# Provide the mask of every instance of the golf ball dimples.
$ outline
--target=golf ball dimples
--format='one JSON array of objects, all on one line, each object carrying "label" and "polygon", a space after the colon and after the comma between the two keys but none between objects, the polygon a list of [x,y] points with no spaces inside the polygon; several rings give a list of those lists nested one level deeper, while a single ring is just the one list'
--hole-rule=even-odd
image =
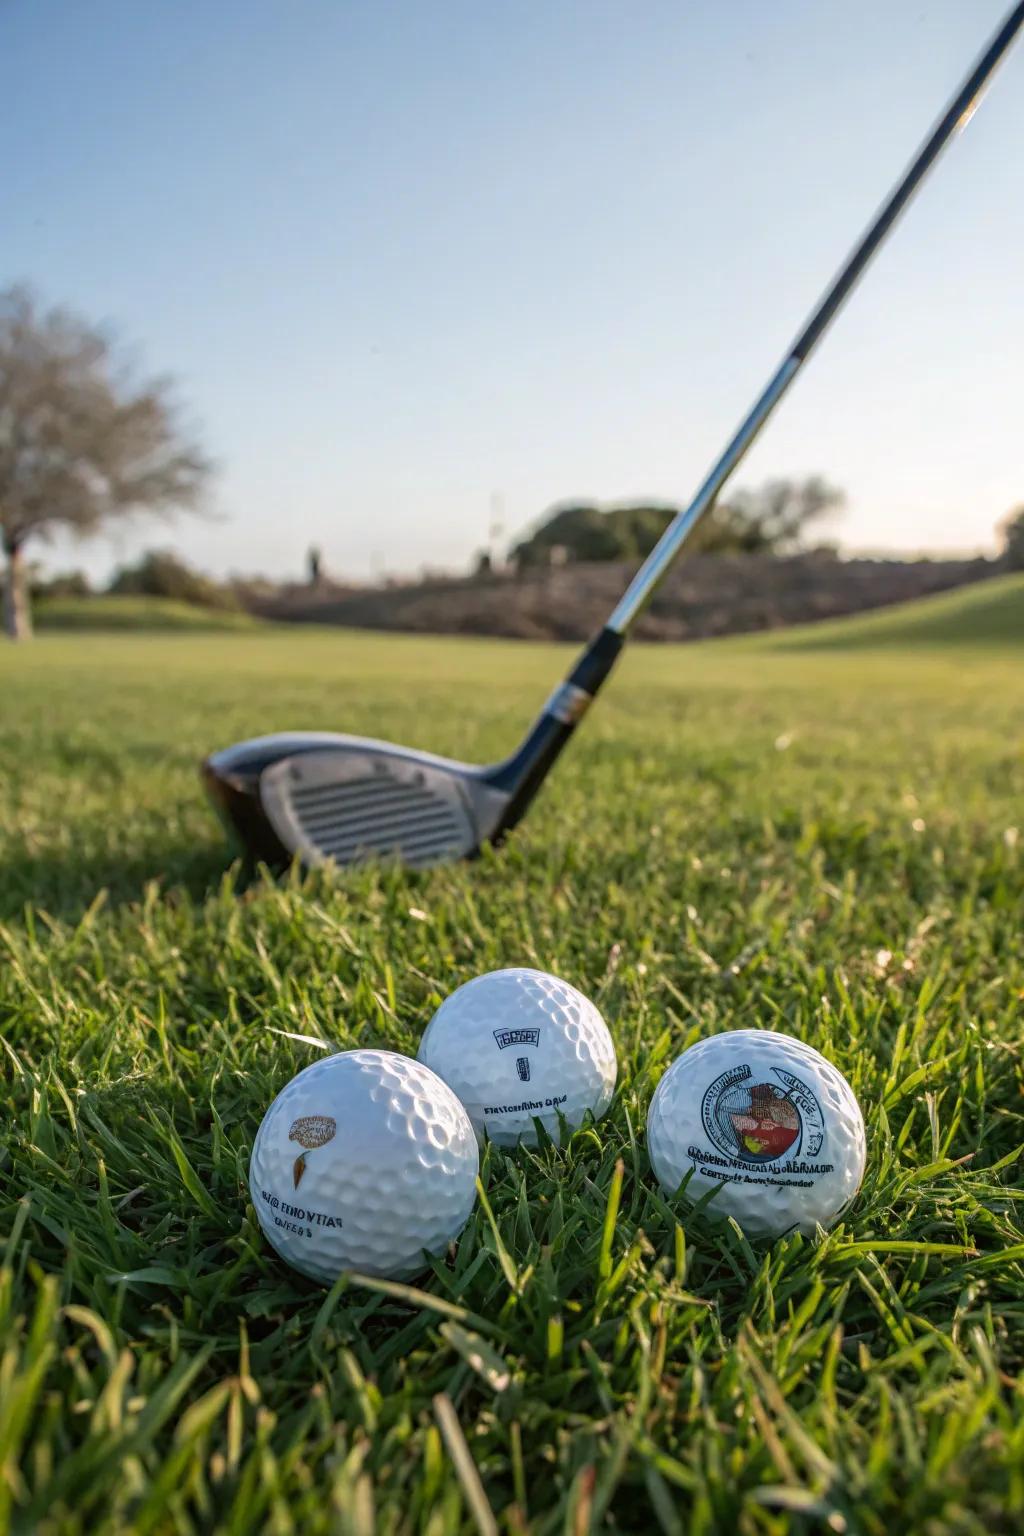
[{"label": "golf ball dimples", "polygon": [[250,1163],[250,1192],[262,1230],[281,1257],[307,1276],[330,1284],[347,1268],[380,1277],[408,1278],[424,1270],[423,1251],[441,1253],[463,1228],[474,1203],[479,1158],[475,1133],[463,1108],[447,1085],[422,1064],[387,1050],[361,1049],[333,1055],[310,1065],[287,1084],[268,1109],[257,1134]]},{"label": "golf ball dimples", "polygon": [[579,1127],[589,1109],[597,1118],[606,1110],[614,1091],[618,1067],[612,1038],[598,1010],[582,993],[556,977],[529,968],[510,968],[482,975],[459,987],[439,1008],[424,1035],[417,1055],[447,1082],[464,1105],[480,1139],[485,1134],[498,1145],[537,1144],[536,1118],[558,1143],[560,1113],[571,1128]]},{"label": "golf ball dimples", "polygon": [[657,1087],[648,1115],[648,1148],[654,1172],[665,1193],[674,1197],[684,1176],[691,1174],[684,1196],[692,1202],[717,1189],[707,1215],[733,1217],[749,1236],[776,1236],[794,1228],[809,1235],[835,1221],[857,1192],[863,1176],[866,1154],[864,1121],[850,1084],[817,1050],[789,1036],[758,1030],[739,1030],[700,1040],[674,1061]]}]

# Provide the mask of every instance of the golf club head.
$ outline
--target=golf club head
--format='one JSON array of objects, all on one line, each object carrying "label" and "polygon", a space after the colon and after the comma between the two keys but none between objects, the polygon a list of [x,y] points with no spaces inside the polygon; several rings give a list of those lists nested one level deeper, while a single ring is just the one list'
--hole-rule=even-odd
[{"label": "golf club head", "polygon": [[202,765],[202,776],[216,811],[250,858],[280,869],[297,857],[308,867],[330,862],[342,866],[373,859],[389,859],[416,869],[473,857],[485,843],[497,844],[522,818],[620,652],[624,637],[605,628],[586,649],[567,680],[555,690],[517,748],[507,758],[486,767],[448,759],[417,749],[351,735],[317,732],[282,733],[254,738],[210,755]]},{"label": "golf club head", "polygon": [[351,864],[371,859],[393,859],[415,869],[470,857],[499,830],[509,803],[509,793],[488,779],[489,770],[382,742],[339,734],[296,732],[255,738],[211,755],[201,766],[206,789],[223,821],[252,858],[281,869],[298,856],[304,865]]}]

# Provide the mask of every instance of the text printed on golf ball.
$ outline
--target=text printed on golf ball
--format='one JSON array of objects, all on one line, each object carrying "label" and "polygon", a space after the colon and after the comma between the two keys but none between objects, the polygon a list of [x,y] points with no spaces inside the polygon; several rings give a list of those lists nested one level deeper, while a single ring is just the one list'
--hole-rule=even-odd
[{"label": "text printed on golf ball", "polygon": [[808,1234],[835,1221],[856,1193],[863,1175],[866,1152],[863,1119],[852,1089],[839,1072],[812,1047],[786,1036],[760,1030],[731,1031],[696,1043],[673,1063],[657,1088],[648,1117],[648,1141],[653,1168],[665,1192],[672,1197],[685,1182],[684,1198],[691,1203],[713,1194],[707,1214],[734,1217],[750,1235],[776,1235],[794,1227]]},{"label": "text printed on golf ball", "polygon": [[271,1213],[270,1217],[275,1227],[284,1229],[298,1236],[313,1237],[312,1227],[331,1229],[340,1229],[344,1226],[342,1218],[329,1213],[292,1205],[267,1190],[260,1190],[260,1197]]},{"label": "text printed on golf ball", "polygon": [[617,1073],[615,1050],[609,1030],[595,1005],[574,987],[557,977],[526,967],[513,967],[481,975],[463,984],[444,1001],[429,1024],[420,1045],[419,1058],[447,1082],[465,1107],[477,1135],[502,1146],[538,1143],[538,1123],[557,1144],[564,1128],[575,1131],[589,1114],[598,1119],[611,1102]]}]

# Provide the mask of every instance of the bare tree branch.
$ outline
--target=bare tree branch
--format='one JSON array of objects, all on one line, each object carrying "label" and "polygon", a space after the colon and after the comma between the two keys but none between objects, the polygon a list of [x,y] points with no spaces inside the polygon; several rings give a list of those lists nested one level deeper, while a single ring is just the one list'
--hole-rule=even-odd
[{"label": "bare tree branch", "polygon": [[[170,383],[165,378],[138,384],[118,361],[112,342],[102,331],[59,307],[44,312],[28,288],[14,287],[0,294],[0,541],[8,558],[7,586],[13,589],[21,581],[19,554],[28,538],[46,539],[63,527],[84,538],[115,519],[198,509],[212,465],[180,425]],[[12,590],[5,605],[8,632],[24,627],[25,600]]]}]

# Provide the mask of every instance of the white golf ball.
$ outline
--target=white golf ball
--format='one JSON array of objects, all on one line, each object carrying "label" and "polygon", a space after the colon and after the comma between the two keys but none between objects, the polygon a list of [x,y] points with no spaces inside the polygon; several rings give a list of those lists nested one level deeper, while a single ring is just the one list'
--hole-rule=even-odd
[{"label": "white golf ball", "polygon": [[849,1083],[817,1050],[791,1037],[761,1030],[736,1030],[699,1041],[671,1063],[651,1101],[647,1125],[648,1149],[655,1174],[665,1193],[674,1197],[685,1175],[690,1174],[684,1197],[691,1203],[717,1189],[707,1215],[734,1218],[749,1236],[776,1236],[795,1228],[809,1235],[835,1221],[857,1193],[864,1173],[866,1150],[863,1116]]},{"label": "white golf ball", "polygon": [[474,1205],[479,1160],[477,1142],[466,1112],[446,1084],[422,1064],[393,1052],[362,1048],[318,1060],[293,1078],[270,1105],[256,1136],[249,1171],[251,1197],[262,1229],[280,1256],[303,1274],[331,1284],[347,1268],[378,1277],[409,1278],[425,1269],[424,1253],[440,1254],[461,1231]]},{"label": "white golf ball", "polygon": [[477,1134],[503,1146],[537,1143],[536,1119],[540,1121],[557,1144],[560,1132],[559,1115],[575,1130],[591,1110],[596,1118],[606,1110],[614,1091],[618,1067],[613,1042],[599,1011],[580,991],[556,977],[529,968],[510,968],[482,975],[459,987],[439,1008],[421,1040],[418,1058],[445,1080],[465,1106]]}]

